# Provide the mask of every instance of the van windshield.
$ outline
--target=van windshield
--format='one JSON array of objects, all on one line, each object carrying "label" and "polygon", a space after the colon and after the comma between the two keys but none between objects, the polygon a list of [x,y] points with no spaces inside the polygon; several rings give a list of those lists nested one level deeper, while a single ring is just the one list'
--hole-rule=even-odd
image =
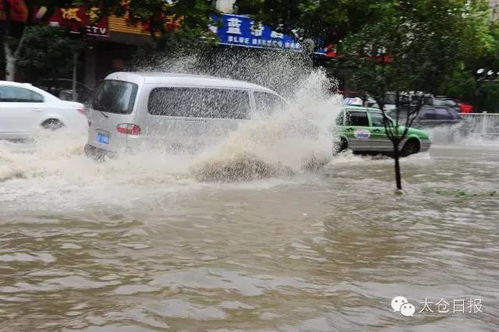
[{"label": "van windshield", "polygon": [[156,88],[151,91],[148,103],[148,107],[149,113],[153,115],[187,117],[216,118],[232,119],[247,119],[249,115],[250,109],[249,93],[244,90],[221,89],[201,88]]},{"label": "van windshield", "polygon": [[115,80],[105,80],[98,89],[93,99],[92,108],[99,111],[111,113],[128,114],[132,113],[138,87],[137,84],[133,83]]}]

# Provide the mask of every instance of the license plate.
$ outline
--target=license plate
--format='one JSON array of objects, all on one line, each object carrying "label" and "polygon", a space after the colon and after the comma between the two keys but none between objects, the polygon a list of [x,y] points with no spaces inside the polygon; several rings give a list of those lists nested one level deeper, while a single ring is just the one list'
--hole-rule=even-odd
[{"label": "license plate", "polygon": [[104,144],[109,144],[109,136],[101,133],[97,133],[97,142]]}]

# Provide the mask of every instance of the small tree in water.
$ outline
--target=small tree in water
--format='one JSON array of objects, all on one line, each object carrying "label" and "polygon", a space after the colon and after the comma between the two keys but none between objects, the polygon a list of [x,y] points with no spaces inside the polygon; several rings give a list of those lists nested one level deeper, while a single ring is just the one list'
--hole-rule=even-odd
[{"label": "small tree in water", "polygon": [[[398,190],[402,190],[401,172],[400,165],[400,156],[404,157],[414,153],[418,152],[419,148],[418,144],[414,141],[406,140],[409,128],[410,128],[417,117],[423,104],[423,93],[418,93],[413,96],[409,96],[405,102],[400,97],[400,92],[397,91],[395,98],[396,106],[394,119],[387,116],[383,102],[384,98],[377,98],[383,115],[384,123],[384,128],[387,136],[393,144],[393,156],[395,163],[395,174],[396,186]],[[402,120],[400,116],[403,111],[405,113]],[[401,125],[401,121],[403,121],[403,125]]]}]

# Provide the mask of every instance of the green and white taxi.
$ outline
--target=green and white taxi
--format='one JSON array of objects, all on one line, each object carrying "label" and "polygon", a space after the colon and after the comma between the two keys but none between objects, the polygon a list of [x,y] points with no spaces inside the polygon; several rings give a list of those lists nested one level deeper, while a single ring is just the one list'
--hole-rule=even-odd
[{"label": "green and white taxi", "polygon": [[[348,149],[360,153],[377,153],[389,155],[393,153],[393,145],[386,133],[381,109],[356,106],[346,106],[337,118],[335,132],[335,150],[338,152]],[[431,143],[428,132],[413,128],[409,128],[407,135],[400,144],[402,157],[408,155],[429,150]],[[389,126],[393,125],[394,121],[388,117],[390,122]],[[405,129],[401,125],[398,130],[401,132]]]}]

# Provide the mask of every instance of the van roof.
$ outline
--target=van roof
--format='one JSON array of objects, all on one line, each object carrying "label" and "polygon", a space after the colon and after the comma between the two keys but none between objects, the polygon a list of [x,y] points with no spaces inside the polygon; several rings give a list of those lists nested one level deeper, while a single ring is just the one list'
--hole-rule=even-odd
[{"label": "van roof", "polygon": [[107,76],[106,79],[122,80],[142,84],[160,84],[165,83],[180,86],[192,86],[236,88],[247,89],[251,89],[275,93],[274,91],[259,85],[243,81],[210,76],[205,75],[201,75],[178,73],[156,72],[116,72]]}]

